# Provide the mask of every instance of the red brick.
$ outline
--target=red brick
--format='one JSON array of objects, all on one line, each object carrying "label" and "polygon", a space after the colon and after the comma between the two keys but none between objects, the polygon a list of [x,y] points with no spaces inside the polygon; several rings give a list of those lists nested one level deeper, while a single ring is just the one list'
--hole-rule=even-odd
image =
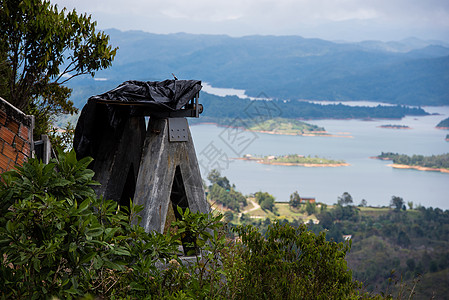
[{"label": "red brick", "polygon": [[6,122],[7,116],[5,112],[1,111],[0,112],[0,125],[4,125]]},{"label": "red brick", "polygon": [[19,123],[18,123],[14,120],[10,119],[8,123],[7,122],[7,126],[13,133],[18,134],[19,132]]},{"label": "red brick", "polygon": [[30,144],[27,142],[25,142],[23,147],[21,151],[25,156],[30,157],[31,155]]},{"label": "red brick", "polygon": [[2,153],[3,149],[3,145],[6,143],[0,139],[0,153]]},{"label": "red brick", "polygon": [[22,166],[25,160],[26,160],[26,156],[25,158],[24,154],[20,153],[18,153],[16,161],[16,165],[18,165]]},{"label": "red brick", "polygon": [[17,151],[21,152],[24,146],[25,142],[22,138],[18,137],[20,136],[15,136],[14,140],[13,145]]},{"label": "red brick", "polygon": [[9,162],[10,161],[7,157],[0,153],[0,168],[2,171],[6,171],[8,170]]},{"label": "red brick", "polygon": [[23,124],[21,124],[20,129],[20,137],[21,137],[26,140],[28,140],[29,136],[28,138],[29,128],[27,127]]},{"label": "red brick", "polygon": [[2,126],[0,129],[0,138],[4,140],[4,141],[10,145],[14,144],[13,143],[14,137],[16,135],[7,128]]},{"label": "red brick", "polygon": [[14,161],[15,161],[17,155],[17,151],[11,146],[5,143],[3,151],[3,154],[10,159]]}]

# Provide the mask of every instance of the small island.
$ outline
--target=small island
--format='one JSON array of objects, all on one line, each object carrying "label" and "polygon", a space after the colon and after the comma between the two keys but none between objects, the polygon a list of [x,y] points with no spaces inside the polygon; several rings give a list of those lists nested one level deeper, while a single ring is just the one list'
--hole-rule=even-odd
[{"label": "small island", "polygon": [[434,171],[446,173],[449,173],[449,153],[438,155],[426,156],[420,155],[416,155],[408,156],[408,155],[389,152],[382,152],[382,154],[372,158],[376,159],[385,160],[392,160],[394,164],[387,165],[394,168],[403,169],[414,169],[424,171]]},{"label": "small island", "polygon": [[388,124],[386,125],[382,125],[378,126],[379,128],[396,129],[410,129],[412,128],[406,125],[396,125]]},{"label": "small island", "polygon": [[436,125],[437,130],[438,129],[442,129],[449,130],[449,118],[447,118],[443,120]]},{"label": "small island", "polygon": [[332,167],[349,166],[349,164],[342,160],[334,160],[323,158],[299,155],[300,154],[293,154],[281,156],[262,156],[264,157],[253,156],[249,154],[245,154],[242,158],[236,158],[236,159],[252,161],[256,161],[257,163],[273,165],[293,166],[316,167]]},{"label": "small island", "polygon": [[272,134],[291,135],[316,136],[327,136],[329,135],[323,127],[321,127],[294,119],[274,118],[275,119],[270,119],[260,123],[250,124],[247,129],[253,131],[264,133]]}]

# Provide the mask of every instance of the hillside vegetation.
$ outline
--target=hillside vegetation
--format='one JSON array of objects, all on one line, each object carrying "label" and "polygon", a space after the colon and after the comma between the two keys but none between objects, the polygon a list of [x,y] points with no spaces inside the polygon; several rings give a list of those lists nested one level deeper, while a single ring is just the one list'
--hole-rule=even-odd
[{"label": "hillside vegetation", "polygon": [[[340,204],[329,206],[322,204],[302,204],[297,209],[286,203],[275,203],[274,212],[260,209],[250,211],[238,218],[234,217],[232,222],[236,224],[251,224],[258,227],[263,231],[275,220],[282,220],[296,226],[307,222],[309,229],[316,233],[327,230],[326,239],[342,242],[345,236],[350,236],[352,244],[351,250],[347,257],[348,265],[351,269],[356,279],[363,282],[367,291],[377,293],[390,289],[397,292],[402,288],[406,291],[415,286],[416,295],[412,299],[428,299],[433,295],[438,299],[443,299],[448,292],[449,280],[444,274],[449,274],[449,211],[445,210],[421,207],[405,210],[405,206],[398,209],[394,206],[390,208],[383,208],[365,207]],[[390,284],[388,278],[393,279]]]},{"label": "hillside vegetation", "polygon": [[[350,249],[350,243],[327,242],[325,232],[315,234],[304,225],[294,226],[277,222],[266,226],[263,233],[253,226],[241,226],[227,228],[220,215],[195,213],[177,207],[179,218],[173,221],[167,233],[145,232],[134,220],[143,208],[131,205],[118,207],[116,202],[97,197],[91,186],[94,173],[85,167],[93,160],[87,157],[77,162],[74,151],[67,154],[60,153],[57,160],[53,160],[47,165],[34,159],[13,171],[3,173],[0,182],[0,281],[0,298],[5,299],[97,299],[282,299],[381,299],[361,291],[362,284],[353,280],[352,273],[348,268],[345,258]],[[271,197],[266,193],[258,193],[261,203],[267,202]],[[225,184],[219,177],[216,183]]]},{"label": "hillside vegetation", "polygon": [[[352,196],[347,192],[342,194],[332,206],[301,198],[297,191],[291,194],[289,203],[279,203],[268,193],[259,191],[248,197],[247,204],[239,207],[239,213],[229,208],[215,207],[224,210],[225,219],[235,226],[242,225],[250,225],[258,227],[261,232],[265,232],[273,222],[283,222],[295,227],[307,224],[308,228],[317,234],[326,230],[326,239],[330,241],[342,242],[347,239],[351,240],[351,250],[347,257],[348,265],[351,269],[355,278],[363,282],[365,290],[375,294],[389,290],[402,295],[410,295],[411,288],[416,292],[413,299],[428,299],[433,295],[438,299],[443,299],[449,291],[449,277],[439,277],[449,273],[449,210],[444,211],[438,208],[415,206],[413,202],[406,203],[402,197],[392,196],[388,206],[380,207],[368,207],[366,201],[362,200],[360,204],[354,205]],[[227,178],[216,173],[215,182],[219,178],[228,182]]]}]

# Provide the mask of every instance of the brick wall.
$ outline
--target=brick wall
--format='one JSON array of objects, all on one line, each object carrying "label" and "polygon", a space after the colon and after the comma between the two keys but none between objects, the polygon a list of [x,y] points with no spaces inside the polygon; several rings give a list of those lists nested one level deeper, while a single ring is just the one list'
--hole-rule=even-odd
[{"label": "brick wall", "polygon": [[25,114],[1,98],[0,99],[0,174],[11,169],[17,165],[22,165],[32,154],[34,117]]}]

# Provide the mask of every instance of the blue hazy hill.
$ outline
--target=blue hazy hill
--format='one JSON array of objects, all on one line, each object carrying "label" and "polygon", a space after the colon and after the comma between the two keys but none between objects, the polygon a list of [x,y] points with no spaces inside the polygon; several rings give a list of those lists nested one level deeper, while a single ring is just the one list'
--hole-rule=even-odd
[{"label": "blue hazy hill", "polygon": [[217,87],[245,89],[248,95],[257,96],[262,92],[271,97],[283,99],[354,100],[365,100],[412,105],[449,105],[449,47],[443,43],[413,39],[391,42],[368,41],[359,43],[346,43],[304,38],[297,36],[259,36],[231,37],[224,35],[166,34],[154,34],[138,31],[121,32],[112,28],[105,32],[110,35],[112,44],[120,47],[112,68],[97,73],[97,81],[87,77],[74,80],[69,84],[74,89],[73,98],[77,106],[81,106],[90,95],[97,94],[113,88],[122,81],[131,80],[160,81],[171,77],[171,72],[181,79],[198,79]]}]

